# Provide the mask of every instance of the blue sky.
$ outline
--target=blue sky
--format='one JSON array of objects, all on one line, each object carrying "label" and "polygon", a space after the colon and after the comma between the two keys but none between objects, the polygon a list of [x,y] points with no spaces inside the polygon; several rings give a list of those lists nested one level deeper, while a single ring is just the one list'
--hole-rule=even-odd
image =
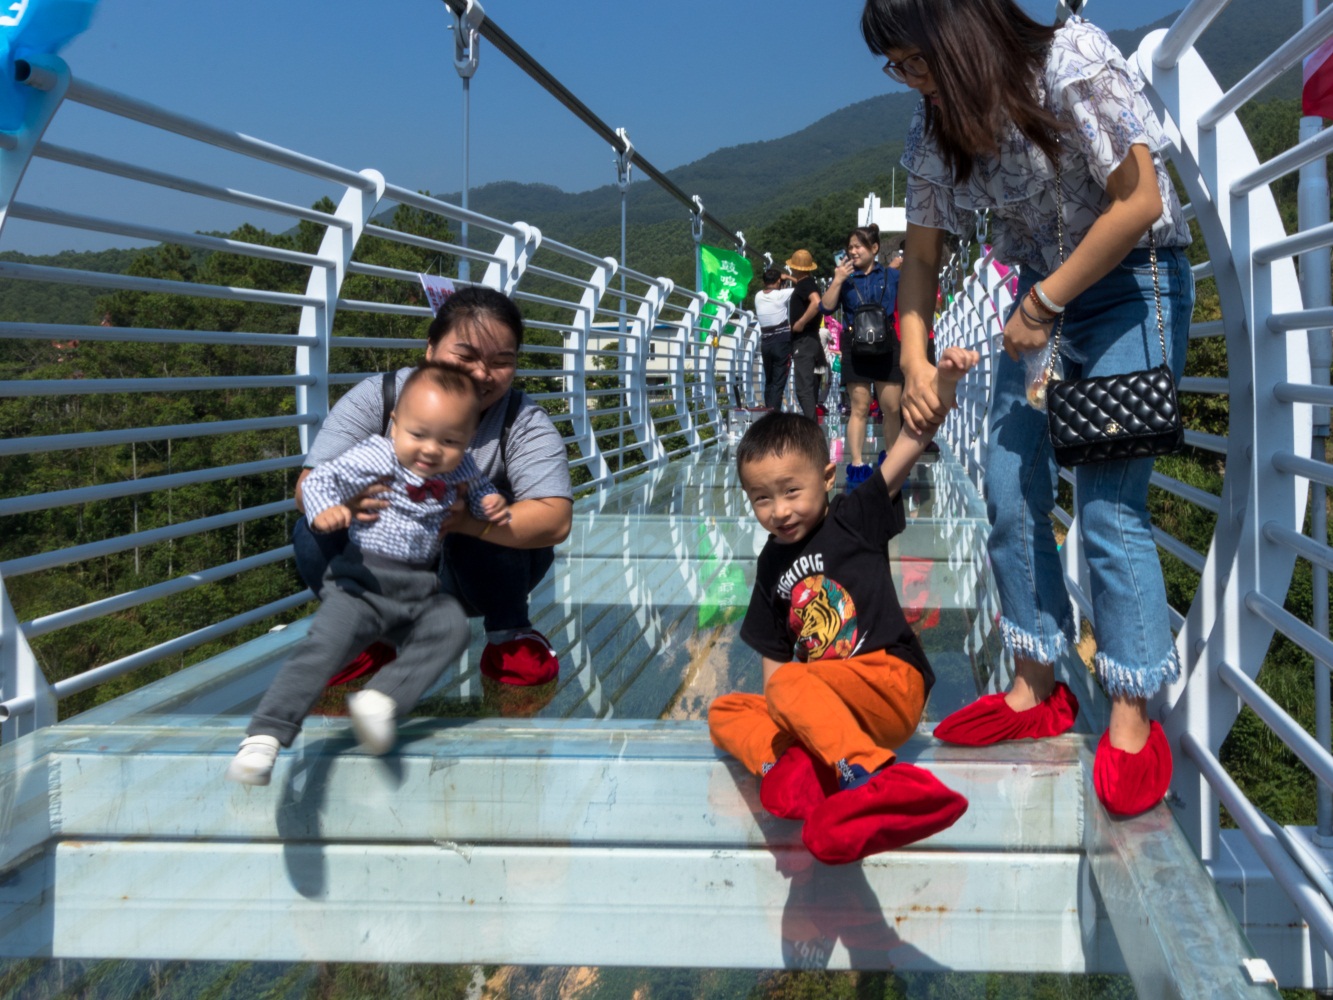
[{"label": "blue sky", "polygon": [[[354,169],[375,166],[394,183],[446,193],[462,187],[462,103],[447,6],[438,0],[229,0],[101,0],[89,30],[62,53],[77,78]],[[613,127],[623,126],[647,159],[666,171],[726,146],[775,138],[805,127],[834,110],[894,87],[858,38],[859,0],[763,0],[678,0],[670,5],[621,0],[487,0],[486,14]],[[472,83],[472,184],[499,180],[544,181],[575,192],[614,181],[611,150],[483,40],[480,67]],[[191,158],[182,148],[68,105],[57,117],[47,138],[168,169]],[[0,248],[44,253],[67,246],[133,245],[133,241],[38,228],[10,221],[0,239]],[[1091,0],[1087,15],[1109,29],[1139,26],[1183,5],[1159,0]],[[91,189],[73,192],[75,208],[108,214],[106,201],[135,211],[140,193],[128,188],[113,195]],[[19,192],[22,200],[41,201],[71,176],[36,164]],[[265,181],[242,164],[230,181],[240,187]],[[1038,16],[1049,17],[1054,4],[1019,0]],[[308,201],[310,192],[280,190],[270,192]],[[234,225],[239,219],[220,217],[209,225]]]}]

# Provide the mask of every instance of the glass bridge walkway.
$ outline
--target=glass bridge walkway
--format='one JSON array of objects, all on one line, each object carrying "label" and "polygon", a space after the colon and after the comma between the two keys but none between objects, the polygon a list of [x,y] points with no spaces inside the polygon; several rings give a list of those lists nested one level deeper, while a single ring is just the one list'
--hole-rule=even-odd
[{"label": "glass bridge walkway", "polygon": [[903,751],[971,800],[955,827],[912,848],[839,869],[817,864],[800,845],[797,825],[764,814],[754,779],[711,747],[702,718],[715,694],[759,687],[759,660],[737,637],[763,533],[747,510],[724,443],[578,500],[574,530],[534,601],[534,621],[559,647],[561,678],[536,693],[484,687],[473,659],[460,663],[403,729],[399,748],[382,759],[358,751],[337,695],[313,717],[267,788],[236,787],[221,778],[250,709],[306,626],[302,621],[0,748],[1,949],[15,997],[42,977],[42,958],[113,959],[129,970],[148,962],[346,962],[783,969],[893,969],[909,973],[1110,973],[1111,996],[1276,997],[1243,974],[1249,947],[1165,805],[1133,821],[1110,822],[1089,790],[1091,751],[1106,706],[1081,661],[1063,665],[1085,708],[1076,733],[1035,745],[968,750],[934,743],[932,722],[1003,680],[984,550],[985,508],[953,456],[924,456],[905,492],[911,523],[890,551],[896,581],[939,678],[921,731]]}]

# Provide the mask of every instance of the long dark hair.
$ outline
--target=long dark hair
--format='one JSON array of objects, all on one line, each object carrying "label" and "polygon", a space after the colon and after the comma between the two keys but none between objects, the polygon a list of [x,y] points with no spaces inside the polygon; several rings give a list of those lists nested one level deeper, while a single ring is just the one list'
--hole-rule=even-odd
[{"label": "long dark hair", "polygon": [[927,133],[934,137],[958,184],[969,179],[977,156],[994,151],[1009,121],[1049,157],[1057,155],[1056,135],[1062,129],[1054,115],[1040,104],[1034,91],[1057,27],[1035,22],[1012,0],[867,0],[861,19],[862,34],[871,51],[879,56],[891,49],[919,48],[938,88],[940,107],[926,103]]}]

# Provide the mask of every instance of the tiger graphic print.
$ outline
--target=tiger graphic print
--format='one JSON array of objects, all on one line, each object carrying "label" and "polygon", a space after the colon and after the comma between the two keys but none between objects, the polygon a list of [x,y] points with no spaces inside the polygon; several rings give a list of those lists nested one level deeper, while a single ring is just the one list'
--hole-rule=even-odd
[{"label": "tiger graphic print", "polygon": [[797,659],[804,661],[847,658],[856,648],[857,629],[855,605],[849,593],[836,581],[822,574],[802,578],[792,589],[788,625],[794,635]]}]

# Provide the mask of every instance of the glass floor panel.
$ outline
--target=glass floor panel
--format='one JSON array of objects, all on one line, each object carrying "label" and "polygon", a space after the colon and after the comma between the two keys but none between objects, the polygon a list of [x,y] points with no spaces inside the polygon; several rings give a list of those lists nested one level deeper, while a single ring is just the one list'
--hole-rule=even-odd
[{"label": "glass floor panel", "polygon": [[770,819],[759,805],[755,780],[712,748],[702,718],[715,695],[759,688],[759,661],[736,637],[764,536],[747,510],[727,451],[718,448],[577,501],[574,530],[532,600],[533,621],[558,647],[562,676],[543,689],[505,689],[480,678],[472,650],[403,726],[399,747],[384,759],[359,752],[334,691],[280,762],[269,788],[237,788],[220,779],[250,710],[306,627],[299,622],[0,749],[0,959],[0,996],[359,996],[384,986],[392,995],[643,996],[1265,996],[1238,983],[1235,956],[1250,951],[1164,806],[1132,823],[1112,823],[1087,791],[1091,741],[1105,707],[1081,662],[1061,665],[1084,705],[1082,732],[1030,746],[970,750],[933,743],[930,723],[1005,681],[986,555],[984,506],[948,452],[919,462],[905,491],[909,525],[888,552],[896,584],[938,676],[923,729],[901,752],[968,797],[970,810],[953,828],[909,849],[837,869],[816,864],[800,844],[798,824]]}]

